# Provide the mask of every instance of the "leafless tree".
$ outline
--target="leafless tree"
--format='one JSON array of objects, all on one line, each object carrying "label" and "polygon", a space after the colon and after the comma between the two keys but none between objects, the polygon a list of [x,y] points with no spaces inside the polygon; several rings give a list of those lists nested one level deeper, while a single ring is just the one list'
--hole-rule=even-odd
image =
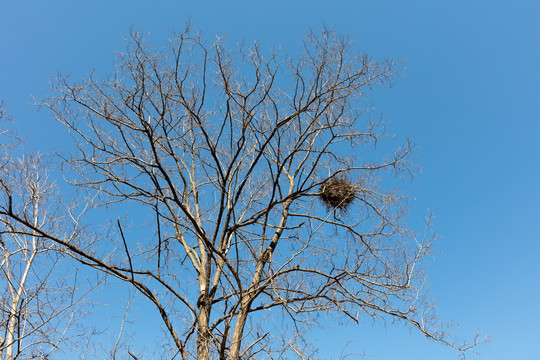
[{"label": "leafless tree", "polygon": [[472,345],[456,343],[440,325],[426,296],[421,264],[431,250],[431,235],[417,236],[403,225],[407,209],[401,192],[393,190],[402,178],[411,175],[410,155],[413,147],[409,142],[384,156],[377,145],[384,137],[384,126],[371,115],[368,93],[375,86],[388,84],[396,74],[397,63],[387,60],[379,62],[356,52],[353,41],[328,29],[310,33],[295,56],[288,56],[279,49],[265,51],[259,44],[230,46],[223,38],[208,42],[190,28],[173,35],[168,49],[155,51],[138,32],[131,32],[127,50],[119,55],[116,73],[101,80],[94,74],[84,81],[72,81],[69,76],[60,76],[54,86],[55,94],[44,102],[73,135],[77,151],[66,158],[65,176],[79,189],[84,189],[110,209],[128,209],[138,219],[146,219],[141,230],[128,229],[124,221],[115,219],[116,232],[93,244],[75,243],[39,228],[9,207],[13,194],[0,206],[0,212],[60,246],[84,263],[131,284],[156,307],[169,336],[171,357],[186,359],[211,359],[312,358],[304,331],[335,316],[355,322],[364,317],[395,319],[404,322],[433,339],[463,351]]},{"label": "leafless tree", "polygon": [[[6,215],[0,215],[0,222],[0,314],[0,358],[5,360],[38,358],[43,359],[59,352],[59,346],[64,347],[71,346],[77,343],[77,339],[88,335],[75,322],[82,314],[81,309],[86,295],[77,282],[77,274],[63,260],[62,252],[54,242],[46,241],[33,230]],[[17,144],[16,137],[6,130],[10,126],[5,126],[0,136],[4,145],[0,160],[0,186],[2,190],[3,200],[10,210],[15,212],[36,229],[58,235],[60,221],[57,209],[58,193],[54,183],[49,177],[47,169],[49,165],[44,156],[34,154],[17,158],[12,156]],[[0,115],[0,120],[7,120],[7,115],[3,111]]]},{"label": "leafless tree", "polygon": [[[86,294],[80,292],[80,287],[77,283],[77,274],[62,261],[63,257],[56,244],[40,237],[34,230],[30,231],[8,217],[2,216],[0,220],[0,269],[3,279],[0,283],[0,358],[8,360],[20,358],[48,358],[53,352],[57,352],[59,345],[76,344],[76,338],[82,334],[75,331],[79,324],[72,323],[81,316],[80,309]],[[18,159],[4,166],[0,172],[2,176],[0,180],[4,189],[9,189],[8,195],[17,198],[20,202],[11,206],[17,208],[19,214],[35,228],[53,233],[58,219],[49,201],[55,201],[54,183],[45,178],[47,172],[39,168],[44,166],[42,157],[36,155]]]}]

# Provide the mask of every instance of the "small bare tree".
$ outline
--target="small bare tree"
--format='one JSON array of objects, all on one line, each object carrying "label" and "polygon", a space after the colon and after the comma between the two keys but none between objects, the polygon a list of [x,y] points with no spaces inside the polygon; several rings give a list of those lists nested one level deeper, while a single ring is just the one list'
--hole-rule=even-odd
[{"label": "small bare tree", "polygon": [[221,39],[209,43],[188,27],[184,32],[173,35],[168,50],[153,51],[143,36],[132,31],[126,52],[119,54],[117,72],[102,81],[91,75],[86,81],[72,82],[69,77],[59,77],[55,87],[56,95],[44,102],[72,134],[78,151],[66,160],[66,175],[75,186],[97,195],[102,206],[118,206],[149,220],[153,233],[130,231],[118,218],[116,234],[92,244],[74,243],[39,228],[7,205],[14,199],[9,192],[0,212],[59,245],[83,262],[131,284],[156,307],[171,341],[170,356],[185,359],[247,359],[300,357],[311,358],[304,336],[306,329],[326,321],[331,314],[357,323],[361,317],[388,318],[403,321],[433,339],[463,351],[471,345],[454,343],[433,314],[431,305],[426,299],[420,265],[431,249],[431,236],[417,237],[403,225],[407,211],[401,194],[393,189],[396,180],[412,172],[409,160],[413,146],[408,142],[394,152],[381,157],[376,146],[385,134],[380,123],[371,119],[367,94],[372,87],[389,83],[396,73],[395,61],[376,62],[365,55],[356,53],[353,41],[328,29],[308,35],[297,56],[287,56],[279,50],[263,51],[259,45],[230,47]]},{"label": "small bare tree", "polygon": [[[0,181],[3,199],[9,210],[15,212],[31,225],[33,230],[4,214],[0,216],[0,272],[2,280],[0,284],[0,359],[11,360],[19,358],[37,358],[44,359],[57,352],[60,345],[64,347],[77,343],[77,337],[88,335],[74,330],[81,324],[73,324],[74,320],[78,319],[85,294],[78,288],[76,273],[65,264],[61,251],[55,243],[44,239],[37,233],[37,229],[53,234],[58,234],[59,219],[57,209],[58,193],[53,181],[48,177],[47,164],[43,156],[34,155],[18,158],[11,158],[15,143],[9,140],[16,138],[10,135],[8,139],[2,138],[5,145],[1,156]],[[8,136],[8,132],[4,131],[0,136]],[[0,113],[6,119],[5,113]]]}]

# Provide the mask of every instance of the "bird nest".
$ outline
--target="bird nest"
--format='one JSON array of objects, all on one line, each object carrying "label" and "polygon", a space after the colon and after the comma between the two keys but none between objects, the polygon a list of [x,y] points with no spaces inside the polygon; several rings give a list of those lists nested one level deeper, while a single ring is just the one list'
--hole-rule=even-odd
[{"label": "bird nest", "polygon": [[322,203],[329,209],[337,209],[341,211],[346,211],[353,202],[357,196],[358,190],[355,184],[343,178],[332,178],[322,184],[318,196]]}]

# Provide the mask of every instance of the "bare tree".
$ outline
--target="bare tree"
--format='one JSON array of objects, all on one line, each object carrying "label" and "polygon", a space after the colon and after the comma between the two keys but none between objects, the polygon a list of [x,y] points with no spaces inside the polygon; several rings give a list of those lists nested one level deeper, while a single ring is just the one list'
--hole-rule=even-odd
[{"label": "bare tree", "polygon": [[[39,358],[44,359],[59,352],[59,346],[66,347],[77,343],[78,338],[87,335],[75,322],[82,314],[81,309],[86,295],[78,284],[76,272],[64,262],[62,252],[54,242],[46,241],[35,231],[39,229],[54,234],[58,234],[60,222],[57,209],[58,193],[54,183],[49,177],[47,169],[50,165],[42,155],[28,155],[18,158],[12,158],[16,143],[10,140],[17,138],[5,129],[0,135],[4,144],[3,152],[0,158],[0,186],[9,210],[14,211],[32,225],[33,230],[8,216],[0,215],[0,270],[2,281],[0,281],[0,359],[12,360],[19,358]],[[0,114],[0,120],[8,118],[5,112]]]},{"label": "bare tree", "polygon": [[140,34],[132,32],[127,50],[119,55],[116,73],[101,81],[93,74],[86,80],[75,82],[61,75],[55,85],[55,95],[44,102],[73,135],[77,151],[67,158],[65,175],[75,186],[97,195],[102,206],[124,208],[146,220],[143,230],[135,232],[118,218],[115,233],[91,244],[75,243],[39,228],[9,207],[12,193],[0,208],[0,212],[55,243],[86,264],[133,285],[157,309],[171,341],[170,356],[185,359],[246,359],[299,357],[311,358],[304,331],[333,315],[357,323],[361,317],[388,318],[403,321],[433,339],[463,351],[472,346],[454,342],[437,320],[425,295],[420,263],[431,251],[431,235],[418,237],[404,226],[404,197],[393,189],[402,177],[411,174],[410,154],[414,147],[409,143],[382,157],[376,145],[384,136],[384,127],[370,115],[367,94],[374,86],[388,84],[397,73],[395,61],[377,62],[365,55],[356,53],[353,41],[328,29],[308,35],[297,56],[288,56],[280,50],[264,51],[258,43],[248,47],[230,46],[222,38],[209,43],[189,27],[183,32],[172,36],[169,49],[154,51]]}]

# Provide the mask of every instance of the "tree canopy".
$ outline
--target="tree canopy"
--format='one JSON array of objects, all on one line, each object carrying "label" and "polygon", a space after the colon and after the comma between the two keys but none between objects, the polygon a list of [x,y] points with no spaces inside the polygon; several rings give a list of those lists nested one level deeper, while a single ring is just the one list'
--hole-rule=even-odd
[{"label": "tree canopy", "polygon": [[[132,231],[122,218],[111,219],[114,226],[101,233],[72,237],[46,229],[30,220],[8,182],[2,179],[3,195],[0,210],[2,222],[15,221],[28,233],[53,243],[81,263],[130,284],[154,306],[166,330],[162,356],[186,359],[217,359],[314,358],[305,334],[307,329],[325,322],[332,315],[355,323],[365,317],[394,319],[406,323],[431,338],[463,351],[472,345],[455,342],[438,319],[426,294],[422,262],[431,252],[433,238],[429,231],[419,235],[405,227],[406,197],[394,185],[414,172],[410,159],[414,147],[409,141],[382,157],[377,145],[385,139],[384,125],[371,112],[369,93],[374,86],[387,85],[397,74],[399,63],[390,60],[376,61],[357,51],[354,41],[327,28],[309,34],[295,56],[278,49],[266,50],[260,45],[231,45],[224,39],[208,41],[190,27],[172,35],[168,49],[154,50],[142,35],[132,30],[126,50],[119,54],[115,72],[102,80],[96,73],[79,82],[61,74],[53,86],[53,94],[43,102],[73,136],[75,150],[63,157],[64,177],[79,190],[79,198],[91,206],[126,209],[145,220],[140,232]],[[84,217],[66,216],[73,228],[83,232]]]}]

